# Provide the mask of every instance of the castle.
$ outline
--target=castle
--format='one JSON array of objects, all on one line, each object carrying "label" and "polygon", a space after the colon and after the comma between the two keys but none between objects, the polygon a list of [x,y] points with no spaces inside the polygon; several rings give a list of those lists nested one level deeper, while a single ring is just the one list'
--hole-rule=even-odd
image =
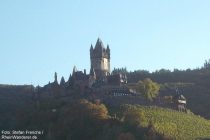
[{"label": "castle", "polygon": [[50,86],[54,86],[59,85],[64,87],[75,86],[75,85],[78,86],[83,89],[86,88],[100,87],[106,85],[119,86],[123,85],[127,83],[127,78],[126,74],[119,73],[117,74],[112,74],[110,71],[110,49],[108,44],[106,48],[105,48],[103,43],[100,38],[98,38],[94,48],[92,44],[91,43],[90,52],[90,71],[88,75],[85,69],[83,70],[85,71],[78,71],[75,65],[72,72],[67,82],[65,82],[64,77],[61,78],[60,85],[58,82],[57,77],[57,73],[55,73],[55,79],[53,83],[50,83],[44,87]]},{"label": "castle", "polygon": [[[79,71],[78,72],[75,66],[73,69],[72,75],[70,78],[70,86],[72,81],[73,81],[74,85],[75,85],[81,89],[85,89],[86,87],[94,89],[98,89],[97,88],[100,90],[95,90],[100,92],[93,92],[95,93],[108,93],[105,95],[118,96],[134,96],[139,95],[136,90],[135,88],[130,87],[126,85],[127,83],[127,77],[125,73],[115,73],[115,74],[110,72],[110,49],[108,44],[107,47],[103,47],[105,46],[99,37],[94,47],[91,44],[90,51],[90,63],[91,61],[90,68],[90,73],[86,75],[86,70],[83,71],[85,72]],[[177,95],[173,97],[173,103],[174,101],[173,108],[174,108],[180,111],[186,111],[186,99],[182,94],[178,93],[177,94]],[[175,92],[178,92],[178,88],[177,91]]]},{"label": "castle", "polygon": [[[69,77],[67,81],[62,77],[59,84],[56,71],[54,77],[54,82],[50,83],[46,85],[42,88],[37,87],[35,92],[35,97],[38,98],[41,92],[46,93],[51,96],[52,95],[56,97],[60,96],[73,95],[71,96],[80,95],[84,95],[92,100],[99,99],[103,100],[110,96],[112,97],[133,96],[139,96],[142,94],[139,94],[135,87],[129,86],[127,83],[127,78],[126,73],[118,72],[111,72],[110,64],[111,56],[110,58],[111,52],[108,44],[106,48],[99,37],[94,47],[91,43],[90,50],[90,70],[88,74],[85,69],[82,71],[77,70],[76,66],[73,67],[73,70]],[[180,111],[186,111],[186,99],[182,94],[178,94],[174,98],[174,104],[176,108]],[[144,98],[138,98],[139,101],[145,104]]]}]

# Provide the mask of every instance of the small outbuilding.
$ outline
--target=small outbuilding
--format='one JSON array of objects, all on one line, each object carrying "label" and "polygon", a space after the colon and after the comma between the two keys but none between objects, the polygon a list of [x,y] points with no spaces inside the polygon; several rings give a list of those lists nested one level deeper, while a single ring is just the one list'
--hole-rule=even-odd
[{"label": "small outbuilding", "polygon": [[178,111],[182,111],[180,112],[186,111],[186,107],[187,101],[185,97],[181,94],[178,94],[174,96],[173,99],[173,100]]}]

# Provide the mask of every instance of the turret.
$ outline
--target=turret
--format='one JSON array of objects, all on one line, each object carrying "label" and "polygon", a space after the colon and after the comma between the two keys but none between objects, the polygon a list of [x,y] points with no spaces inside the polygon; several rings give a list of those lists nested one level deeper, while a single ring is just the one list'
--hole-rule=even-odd
[{"label": "turret", "polygon": [[93,45],[91,43],[90,52],[90,59],[92,57],[93,53]]},{"label": "turret", "polygon": [[94,68],[91,68],[90,72],[90,76],[95,77],[96,77],[95,71]]},{"label": "turret", "polygon": [[108,44],[107,46],[107,50],[106,48],[107,56],[110,60],[110,49]]},{"label": "turret", "polygon": [[73,68],[73,70],[72,75],[76,74],[74,73],[77,72],[77,69],[75,65]]},{"label": "turret", "polygon": [[57,76],[57,72],[55,72],[54,77],[54,83],[57,84],[58,84]]},{"label": "turret", "polygon": [[61,86],[64,86],[65,84],[65,80],[63,76],[62,77],[60,83]]},{"label": "turret", "polygon": [[68,80],[69,81],[70,81],[72,77],[71,73]]},{"label": "turret", "polygon": [[93,45],[91,43],[90,52],[94,51],[93,50]]},{"label": "turret", "polygon": [[95,72],[93,68],[90,69],[89,82],[89,87],[91,88],[95,82],[96,80],[96,76]]}]

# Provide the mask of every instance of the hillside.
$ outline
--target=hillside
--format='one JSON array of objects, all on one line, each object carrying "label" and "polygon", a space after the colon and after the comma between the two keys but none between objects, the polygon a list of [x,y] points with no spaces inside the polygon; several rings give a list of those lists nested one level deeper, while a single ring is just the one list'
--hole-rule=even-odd
[{"label": "hillside", "polygon": [[145,78],[149,78],[153,81],[156,82],[161,85],[160,95],[161,97],[166,96],[174,96],[176,93],[175,89],[177,88],[179,89],[181,94],[182,94],[186,97],[187,101],[187,108],[189,109],[194,113],[203,117],[210,119],[210,114],[209,110],[210,106],[209,99],[210,101],[210,90],[209,86],[210,80],[210,60],[204,63],[203,67],[194,69],[179,70],[177,69],[172,70],[163,69],[157,70],[154,72],[150,72],[146,70],[137,70],[132,72],[128,72],[126,68],[115,69],[114,68],[113,73],[126,73],[128,78],[128,83],[136,83],[141,80],[141,81],[145,79]]},{"label": "hillside", "polygon": [[[5,88],[5,92],[1,92],[0,100],[1,106],[0,129],[11,129],[15,128],[19,130],[26,129],[30,129],[45,130],[44,138],[48,139],[53,137],[65,139],[70,133],[76,139],[83,139],[87,137],[91,137],[97,139],[108,139],[112,138],[114,139],[125,136],[135,137],[137,139],[147,139],[152,136],[155,135],[152,139],[156,139],[158,136],[161,139],[187,139],[191,140],[196,139],[205,139],[210,138],[210,121],[196,115],[183,113],[168,109],[153,106],[135,105],[121,105],[116,102],[122,102],[125,98],[112,99],[116,104],[115,106],[105,103],[108,108],[104,110],[104,106],[96,105],[90,103],[90,110],[93,106],[97,110],[98,107],[106,114],[107,120],[105,121],[92,118],[89,125],[89,120],[87,121],[77,118],[84,116],[84,112],[83,107],[75,109],[74,107],[76,99],[72,98],[72,96],[61,97],[41,99],[38,107],[35,99],[34,101],[27,87],[24,91],[20,86],[22,90],[13,89],[9,92],[7,88]],[[125,120],[125,112],[133,109],[138,111],[140,116],[136,116],[141,118],[141,115],[146,116],[140,122],[142,126],[139,127],[132,124],[130,127]],[[139,102],[139,99],[133,96],[128,99],[130,103]],[[56,109],[57,113],[53,113],[51,109]],[[79,138],[82,131],[84,137]],[[100,128],[94,128],[99,124],[100,124]],[[18,93],[10,92],[14,90]],[[127,120],[133,120],[132,117]],[[154,132],[149,132],[154,129]]]},{"label": "hillside", "polygon": [[[159,133],[169,137],[174,138],[180,140],[185,139],[189,140],[198,139],[205,139],[210,138],[210,121],[198,116],[192,114],[188,114],[168,109],[157,107],[151,106],[153,107],[149,107],[137,105],[123,105],[123,108],[122,106],[120,110],[118,107],[118,111],[113,111],[116,113],[123,110],[124,111],[120,113],[122,113],[129,110],[137,110],[145,115],[145,121],[147,125],[152,124],[154,129]],[[118,117],[122,117],[122,114],[118,116]]]},{"label": "hillside", "polygon": [[[36,88],[30,85],[17,86],[9,85],[0,85],[0,110],[1,114],[0,119],[0,129],[33,129],[44,130],[46,134],[42,135],[44,139],[68,139],[69,136],[72,139],[85,139],[88,137],[92,139],[121,139],[121,137],[130,137],[134,139],[148,139],[152,140],[159,139],[176,139],[180,140],[185,139],[189,140],[198,139],[210,139],[210,120],[209,122],[210,114],[209,110],[210,106],[209,100],[210,100],[209,80],[210,70],[198,69],[200,70],[184,71],[177,71],[173,72],[167,71],[161,71],[154,73],[142,73],[142,71],[132,73],[128,73],[128,80],[135,82],[145,77],[148,77],[160,84],[160,90],[159,97],[162,98],[169,96],[173,96],[176,94],[175,89],[178,88],[182,94],[187,98],[187,113],[178,112],[167,108],[170,108],[170,104],[158,103],[156,101],[152,102],[147,101],[143,96],[123,96],[119,97],[111,96],[100,96],[100,93],[95,93],[90,89],[83,91],[78,88],[71,88],[64,90],[54,90],[53,95],[43,88],[39,94],[34,92]],[[101,110],[105,119],[95,119],[95,113],[91,112],[93,107],[99,114],[96,118],[101,117],[100,112]],[[81,99],[85,99],[89,100],[78,104],[74,102]],[[137,125],[132,121],[136,119],[139,124]],[[87,112],[92,114],[90,116],[84,116]],[[95,102],[95,99],[100,99],[99,102]],[[83,110],[85,106],[88,110]],[[100,103],[106,104],[101,106]],[[126,112],[128,112],[127,116],[126,120]],[[162,106],[163,108],[155,106]],[[108,107],[106,111],[106,106]]]}]

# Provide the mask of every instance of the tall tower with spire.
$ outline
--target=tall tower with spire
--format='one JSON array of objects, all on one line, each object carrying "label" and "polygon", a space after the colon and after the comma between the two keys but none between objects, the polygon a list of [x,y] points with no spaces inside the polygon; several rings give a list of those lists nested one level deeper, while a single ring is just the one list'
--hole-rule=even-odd
[{"label": "tall tower with spire", "polygon": [[103,43],[99,37],[97,41],[95,46],[94,48],[91,44],[90,51],[90,52],[91,67],[92,71],[93,69],[96,75],[96,80],[100,80],[104,81],[107,75],[110,75],[110,52],[109,45],[107,45],[106,49],[103,44]]}]

